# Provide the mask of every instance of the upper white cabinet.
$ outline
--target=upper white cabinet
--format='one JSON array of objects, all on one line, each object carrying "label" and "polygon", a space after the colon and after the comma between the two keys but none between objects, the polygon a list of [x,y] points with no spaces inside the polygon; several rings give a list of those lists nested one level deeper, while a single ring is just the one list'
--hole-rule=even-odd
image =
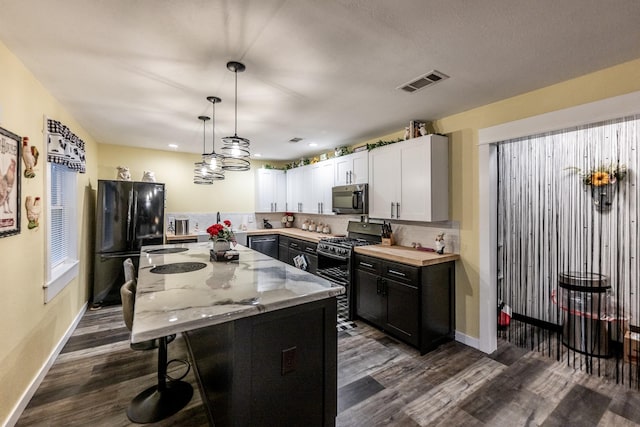
[{"label": "upper white cabinet", "polygon": [[261,168],[256,170],[256,212],[283,212],[286,210],[287,190],[287,185],[285,171],[273,169],[265,169]]},{"label": "upper white cabinet", "polygon": [[325,214],[332,214],[331,195],[334,178],[334,164],[333,159],[313,164],[291,169],[287,171],[287,210],[295,212],[302,213]]},{"label": "upper white cabinet", "polygon": [[368,170],[369,166],[368,159],[368,152],[367,150],[335,158],[334,160],[335,164],[334,166],[335,174],[334,184],[337,185],[362,184],[368,182]]},{"label": "upper white cabinet", "polygon": [[448,151],[448,138],[438,135],[427,135],[369,151],[369,216],[375,218],[430,222],[449,220]]},{"label": "upper white cabinet", "polygon": [[323,161],[311,165],[312,175],[312,195],[311,210],[307,212],[322,214],[332,214],[332,190],[334,182],[334,159]]}]

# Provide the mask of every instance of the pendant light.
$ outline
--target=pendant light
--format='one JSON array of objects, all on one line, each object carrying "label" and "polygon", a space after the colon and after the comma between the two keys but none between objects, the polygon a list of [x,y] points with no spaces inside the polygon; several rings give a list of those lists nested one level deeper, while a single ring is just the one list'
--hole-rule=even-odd
[{"label": "pendant light", "polygon": [[245,71],[245,65],[239,62],[232,61],[227,63],[227,69],[235,73],[235,127],[233,136],[223,138],[223,145],[222,150],[224,157],[222,169],[232,171],[248,171],[250,167],[249,157],[250,153],[249,149],[250,141],[237,135],[237,73]]},{"label": "pendant light", "polygon": [[198,119],[202,120],[203,124],[203,160],[199,162],[194,162],[194,184],[207,185],[213,184],[211,177],[210,169],[208,163],[204,159],[207,154],[206,151],[206,121],[211,119],[207,116],[199,116]]},{"label": "pendant light", "polygon": [[223,167],[224,155],[215,153],[215,107],[216,103],[221,103],[221,98],[213,96],[208,96],[207,100],[212,103],[212,152],[205,155],[203,155],[203,160],[208,164],[210,173],[211,180],[215,181],[224,180],[225,178]]}]

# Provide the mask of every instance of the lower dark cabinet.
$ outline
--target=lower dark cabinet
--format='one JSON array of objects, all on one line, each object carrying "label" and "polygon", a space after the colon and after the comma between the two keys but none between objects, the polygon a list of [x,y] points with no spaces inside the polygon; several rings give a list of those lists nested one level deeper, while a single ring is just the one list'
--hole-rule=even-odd
[{"label": "lower dark cabinet", "polygon": [[306,271],[316,275],[317,269],[317,253],[316,255],[317,244],[293,238],[288,238],[288,246],[286,254],[286,259],[279,259],[291,265],[295,265],[294,258],[298,256],[302,256],[305,258],[307,265]]},{"label": "lower dark cabinet", "polygon": [[356,315],[380,328],[389,334],[417,348],[424,354],[441,343],[454,338],[454,263],[450,262],[424,267],[416,267],[362,255],[356,254],[355,267]]},{"label": "lower dark cabinet", "polygon": [[278,260],[287,263],[289,263],[289,243],[290,239],[288,237],[284,236],[281,235],[279,239],[279,241]]},{"label": "lower dark cabinet", "polygon": [[411,286],[392,280],[382,278],[382,285],[385,293],[386,307],[385,329],[392,331],[407,342],[415,346],[419,346],[419,297],[418,288]]},{"label": "lower dark cabinet", "polygon": [[358,269],[355,271],[356,311],[358,316],[376,325],[381,325],[383,321],[383,317],[382,313],[384,304],[384,299],[380,291],[380,277],[367,271]]}]

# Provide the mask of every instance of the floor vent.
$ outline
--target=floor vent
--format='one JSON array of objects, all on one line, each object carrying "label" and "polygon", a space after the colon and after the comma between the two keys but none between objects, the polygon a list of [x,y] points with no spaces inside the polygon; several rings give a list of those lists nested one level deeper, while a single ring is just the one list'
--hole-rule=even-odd
[{"label": "floor vent", "polygon": [[407,92],[411,93],[432,85],[439,82],[449,78],[450,77],[441,72],[436,70],[433,70],[409,82],[398,87],[397,89],[401,89]]}]

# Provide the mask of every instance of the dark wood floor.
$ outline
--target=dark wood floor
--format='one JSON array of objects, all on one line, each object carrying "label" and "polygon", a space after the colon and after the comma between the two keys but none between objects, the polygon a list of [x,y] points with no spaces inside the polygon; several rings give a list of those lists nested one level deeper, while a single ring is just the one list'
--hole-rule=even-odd
[{"label": "dark wood floor", "polygon": [[[338,332],[338,426],[463,426],[640,426],[640,392],[588,374],[534,352],[529,352],[500,340],[498,352],[488,355],[456,342],[451,342],[424,356],[357,320],[357,327]],[[125,409],[135,395],[155,382],[156,351],[133,351],[129,348],[128,332],[123,324],[120,307],[113,306],[87,312],[19,420],[17,426],[130,426]],[[206,426],[207,422],[193,374],[186,377],[196,391],[188,407],[157,426]],[[169,358],[187,358],[185,343],[179,336],[169,347]]]}]

